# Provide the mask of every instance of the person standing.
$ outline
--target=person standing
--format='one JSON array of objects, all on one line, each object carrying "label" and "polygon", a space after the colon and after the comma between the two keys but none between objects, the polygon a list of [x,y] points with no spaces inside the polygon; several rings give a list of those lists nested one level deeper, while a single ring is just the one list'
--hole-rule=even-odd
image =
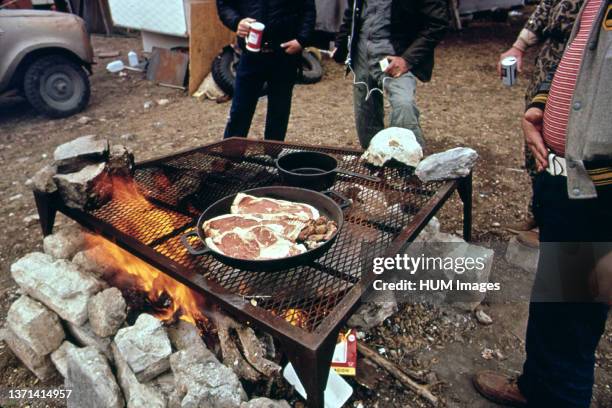
[{"label": "person standing", "polygon": [[[525,106],[529,105],[536,94],[538,87],[545,79],[547,74],[559,64],[576,18],[584,0],[541,0],[525,24],[512,46],[500,55],[497,66],[498,75],[501,75],[501,61],[505,58],[511,56],[517,58],[517,72],[522,72],[524,54],[529,47],[539,46],[538,53],[535,60],[535,69],[531,77],[525,93]],[[522,222],[507,226],[509,230],[518,234],[519,241],[531,247],[537,247],[539,244],[531,205],[529,205],[527,218]],[[525,161],[525,168],[531,180],[532,184],[536,173],[535,159],[529,148],[525,145],[524,149]]]},{"label": "person standing", "polygon": [[[225,26],[237,33],[242,53],[237,67],[234,93],[224,137],[247,137],[258,100],[266,83],[268,106],[265,128],[265,139],[282,141],[285,137],[290,114],[292,94],[298,71],[301,53],[314,28],[316,17],[314,0],[273,1],[269,0],[217,0],[217,7],[219,16]],[[260,53],[248,51],[245,46],[245,38],[249,33],[251,24],[257,21],[265,25]]]},{"label": "person standing", "polygon": [[534,181],[533,209],[541,241],[540,256],[531,299],[526,339],[526,359],[521,376],[515,381],[499,373],[486,371],[477,374],[474,378],[475,388],[490,400],[515,406],[542,407],[589,408],[594,380],[595,351],[604,330],[612,298],[609,292],[609,281],[612,274],[612,133],[609,126],[609,116],[612,99],[612,66],[608,52],[612,47],[612,0],[585,0],[564,53],[557,67],[549,71],[525,113],[521,124],[526,143],[534,155],[537,174]]},{"label": "person standing", "polygon": [[399,0],[352,0],[345,12],[342,26],[336,40],[335,60],[340,63],[344,62],[349,70],[354,74],[355,84],[353,89],[355,122],[360,143],[363,148],[367,148],[374,135],[384,128],[384,110],[383,91],[388,96],[391,107],[390,125],[409,129],[413,131],[419,143],[423,144],[424,140],[419,121],[419,111],[415,103],[416,79],[426,82],[431,79],[434,62],[434,49],[444,36],[449,24],[447,1],[441,0],[404,1]]}]

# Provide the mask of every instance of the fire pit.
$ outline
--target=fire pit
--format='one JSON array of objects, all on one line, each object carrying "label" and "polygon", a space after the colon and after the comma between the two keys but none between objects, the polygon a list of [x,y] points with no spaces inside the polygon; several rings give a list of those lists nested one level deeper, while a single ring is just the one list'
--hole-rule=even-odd
[{"label": "fire pit", "polygon": [[[323,394],[339,329],[357,307],[361,297],[373,279],[368,260],[376,256],[393,256],[413,240],[456,189],[464,202],[464,238],[469,241],[471,226],[471,178],[423,184],[405,168],[388,167],[374,171],[365,167],[358,159],[361,152],[354,150],[259,141],[233,138],[177,154],[140,163],[135,168],[134,181],[114,183],[113,199],[98,209],[87,211],[66,207],[57,193],[35,193],[43,233],[48,236],[52,231],[55,215],[58,210],[86,227],[108,238],[132,254],[194,290],[244,324],[253,325],[275,336],[295,368],[308,394],[308,404],[314,407],[323,407]],[[380,182],[339,175],[332,188],[353,198],[353,208],[345,213],[345,225],[334,244],[325,255],[309,264],[278,272],[259,272],[240,270],[223,265],[210,256],[192,256],[181,243],[180,236],[194,229],[197,216],[212,203],[227,195],[253,188],[282,184],[273,160],[280,155],[295,150],[320,151],[334,156],[344,169],[379,176]]]}]

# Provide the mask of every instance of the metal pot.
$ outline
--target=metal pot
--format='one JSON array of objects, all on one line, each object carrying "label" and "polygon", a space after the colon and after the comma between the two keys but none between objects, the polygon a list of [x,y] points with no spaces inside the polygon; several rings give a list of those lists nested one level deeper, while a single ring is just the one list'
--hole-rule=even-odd
[{"label": "metal pot", "polygon": [[[280,186],[258,188],[245,191],[242,193],[260,197],[264,197],[308,204],[316,208],[321,214],[337,224],[338,228],[331,238],[323,243],[318,247],[298,255],[282,258],[266,260],[250,260],[231,257],[207,247],[205,243],[205,234],[203,230],[204,222],[215,217],[229,213],[236,194],[229,195],[212,204],[199,217],[196,230],[183,235],[180,239],[191,255],[211,255],[224,264],[240,269],[258,271],[277,271],[305,264],[321,256],[329,250],[343,226],[344,222],[343,209],[350,206],[350,202],[339,194],[333,191],[319,192],[300,188]],[[198,250],[192,246],[189,241],[192,237],[198,237],[203,248]],[[339,204],[328,196],[337,196],[343,202]]]},{"label": "metal pot", "polygon": [[291,186],[301,187],[314,190],[320,191],[328,189],[334,184],[338,173],[349,176],[359,178],[378,183],[382,180],[377,177],[354,172],[344,169],[338,167],[338,162],[333,156],[320,152],[300,151],[285,154],[276,160],[276,166],[283,182]]}]

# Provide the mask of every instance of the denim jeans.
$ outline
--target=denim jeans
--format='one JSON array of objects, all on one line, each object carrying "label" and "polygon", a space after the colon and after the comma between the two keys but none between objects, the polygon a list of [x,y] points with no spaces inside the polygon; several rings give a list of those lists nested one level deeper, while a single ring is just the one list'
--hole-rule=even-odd
[{"label": "denim jeans", "polygon": [[224,138],[236,136],[247,137],[259,97],[265,83],[267,83],[267,97],[268,103],[265,130],[265,139],[282,141],[285,137],[290,114],[292,94],[297,75],[299,56],[288,55],[282,51],[277,51],[269,53],[255,53],[243,51],[237,67],[235,87],[229,118],[224,134]]},{"label": "denim jeans", "polygon": [[366,149],[374,135],[385,127],[384,122],[384,98],[382,92],[370,90],[377,88],[384,92],[388,99],[391,106],[391,112],[389,126],[405,128],[412,130],[420,144],[424,146],[424,140],[419,122],[419,111],[416,105],[415,96],[417,82],[415,76],[409,72],[397,78],[390,77],[382,72],[377,62],[372,62],[373,58],[368,53],[367,48],[362,41],[357,48],[357,55],[353,68],[356,83],[353,87],[354,113],[357,132],[361,146]]},{"label": "denim jeans", "polygon": [[[605,248],[609,252],[612,239],[612,196],[609,191],[600,192],[598,199],[570,200],[567,193],[567,178],[543,173],[537,175],[534,181],[534,195],[533,202],[534,214],[540,230],[540,257],[530,305],[526,342],[526,352],[527,356],[519,383],[519,387],[528,400],[530,407],[589,408],[594,380],[595,350],[605,328],[609,308],[605,303],[587,302],[584,297],[589,291],[589,276],[595,263],[603,253],[599,251],[591,251],[591,257],[585,256],[579,260],[572,259],[571,252],[578,253],[586,247]],[[537,301],[552,290],[556,295],[580,296],[581,301]]]}]

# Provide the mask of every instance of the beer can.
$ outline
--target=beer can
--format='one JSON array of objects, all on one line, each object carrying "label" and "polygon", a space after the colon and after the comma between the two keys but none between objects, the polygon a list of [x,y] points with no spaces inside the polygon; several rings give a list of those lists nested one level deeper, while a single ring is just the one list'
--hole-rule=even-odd
[{"label": "beer can", "polygon": [[508,86],[512,86],[516,83],[517,69],[517,58],[513,56],[510,56],[505,58],[501,61],[502,81],[504,85]]},{"label": "beer can", "polygon": [[246,47],[248,51],[255,52],[260,52],[261,48],[263,34],[264,28],[265,30],[265,25],[259,22],[255,22],[250,25],[250,30],[246,42]]}]

